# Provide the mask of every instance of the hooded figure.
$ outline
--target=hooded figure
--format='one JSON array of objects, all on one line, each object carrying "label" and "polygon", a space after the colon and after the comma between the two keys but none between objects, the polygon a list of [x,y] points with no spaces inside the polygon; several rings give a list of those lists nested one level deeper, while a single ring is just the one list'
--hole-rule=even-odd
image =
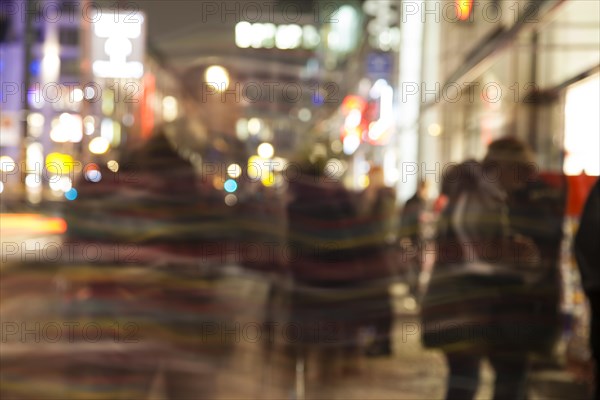
[{"label": "hooded figure", "polygon": [[548,283],[548,275],[555,277],[554,269],[558,266],[545,268],[535,239],[515,230],[512,219],[511,198],[519,191],[525,189],[531,177],[533,159],[526,145],[515,138],[504,138],[491,143],[483,162],[469,161],[457,166],[452,175],[457,180],[452,185],[451,195],[439,221],[437,244],[437,258],[429,287],[422,306],[423,339],[426,346],[442,349],[446,354],[449,366],[447,399],[469,399],[475,395],[479,382],[479,363],[484,356],[489,359],[496,372],[495,399],[522,399],[525,395],[528,352],[544,352],[554,344],[557,323],[552,312],[549,318],[547,312],[558,308],[554,282]]}]

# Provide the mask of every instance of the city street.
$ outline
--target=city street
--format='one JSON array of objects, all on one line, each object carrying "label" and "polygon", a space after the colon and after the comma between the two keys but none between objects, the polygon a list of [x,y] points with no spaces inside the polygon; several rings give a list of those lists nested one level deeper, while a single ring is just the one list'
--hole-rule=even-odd
[{"label": "city street", "polygon": [[526,400],[598,399],[600,365],[600,179],[600,0],[153,0],[1,0],[0,11],[0,399],[5,400]]},{"label": "city street", "polygon": [[[267,275],[246,271],[232,265],[224,268],[224,275],[212,292],[215,297],[227,297],[235,302],[232,318],[238,325],[232,350],[218,361],[219,367],[209,361],[202,361],[201,353],[195,361],[169,356],[171,368],[185,370],[189,368],[199,371],[217,368],[215,399],[294,399],[303,397],[309,399],[391,399],[442,399],[445,388],[447,369],[443,355],[439,351],[423,349],[420,341],[418,311],[402,283],[391,288],[395,313],[392,356],[375,358],[357,357],[349,361],[337,353],[324,361],[313,352],[302,364],[285,345],[281,331],[274,327],[270,332],[261,325],[265,317],[270,280]],[[5,331],[10,321],[25,321],[30,328],[36,323],[74,321],[64,312],[64,296],[56,279],[62,279],[62,285],[69,286],[69,279],[79,279],[57,265],[42,264],[36,274],[31,269],[19,279],[19,272],[3,273],[2,291],[3,337],[1,347],[2,364],[5,374],[2,383],[5,388],[30,394],[30,389],[39,385],[49,391],[41,397],[62,396],[66,398],[76,393],[94,396],[91,383],[97,373],[104,375],[111,369],[110,364],[122,360],[137,360],[143,364],[148,362],[142,353],[158,359],[169,352],[167,344],[143,340],[134,342],[102,340],[80,340],[54,342],[32,334],[23,336]],[[573,376],[562,367],[538,361],[534,362],[529,385],[529,400],[562,399],[586,399],[588,387],[575,383]],[[30,248],[25,261],[43,260],[44,244],[60,242],[60,236],[39,232],[35,237],[21,233],[14,226],[10,231],[6,225],[2,231],[4,249],[10,243],[41,243],[37,253]],[[146,376],[147,400],[167,399],[165,378],[162,367],[150,367]],[[485,362],[482,366],[482,383],[477,395],[477,400],[490,399],[493,387],[493,372]],[[76,364],[87,365],[89,378],[84,378],[77,393],[67,383],[73,378],[66,373]],[[118,398],[136,393],[122,389],[111,397]],[[19,261],[25,254],[15,252],[6,262]],[[16,285],[23,287],[24,279],[29,283],[30,289],[16,293]],[[103,322],[99,319],[84,317],[77,322]],[[324,374],[323,368],[335,369],[338,373]],[[125,300],[115,299],[114,309],[125,309],[117,305]],[[135,265],[131,265],[129,274],[139,274]],[[260,330],[258,335],[255,330],[243,331],[247,325]],[[114,319],[126,321],[128,317],[115,315]],[[19,377],[17,381],[11,381],[11,371]],[[21,369],[32,362],[37,368]],[[55,273],[44,273],[46,268]],[[339,368],[345,364],[351,369]]]}]

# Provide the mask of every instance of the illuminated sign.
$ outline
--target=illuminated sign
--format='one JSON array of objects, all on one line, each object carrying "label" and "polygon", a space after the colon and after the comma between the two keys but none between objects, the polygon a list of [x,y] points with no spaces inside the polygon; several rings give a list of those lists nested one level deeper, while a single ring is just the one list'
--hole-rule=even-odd
[{"label": "illuminated sign", "polygon": [[319,32],[316,27],[309,25],[302,26],[295,24],[289,24],[277,25],[270,23],[251,23],[246,21],[242,21],[236,24],[235,31],[235,38],[236,46],[240,48],[276,48],[281,50],[298,49],[296,48],[313,49],[319,45],[321,38]]},{"label": "illuminated sign", "polygon": [[399,17],[399,13],[397,9],[399,2],[390,0],[366,0],[363,4],[363,10],[366,15],[373,17],[367,24],[367,29],[370,45],[374,48],[384,51],[388,51],[399,48],[400,44],[400,29],[398,25],[400,21]]},{"label": "illuminated sign", "polygon": [[123,13],[111,13],[103,12],[99,13],[93,18],[92,27],[93,36],[91,49],[93,62],[92,68],[95,76],[103,78],[141,78],[144,72],[143,63],[145,48],[145,33],[144,16],[140,11]]}]

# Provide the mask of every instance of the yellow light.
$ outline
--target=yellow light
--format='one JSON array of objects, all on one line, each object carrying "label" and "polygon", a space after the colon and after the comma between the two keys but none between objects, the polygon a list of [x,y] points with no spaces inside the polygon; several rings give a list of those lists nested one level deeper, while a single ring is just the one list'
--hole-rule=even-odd
[{"label": "yellow light", "polygon": [[247,170],[248,176],[252,179],[257,179],[261,177],[262,173],[261,174],[262,168],[262,159],[256,155],[252,155],[248,160],[248,166]]},{"label": "yellow light", "polygon": [[369,186],[370,182],[370,180],[369,176],[365,174],[365,175],[360,176],[359,181],[359,185],[361,189],[365,189]]},{"label": "yellow light", "polygon": [[119,169],[119,165],[117,161],[113,160],[111,160],[107,162],[107,166],[109,170],[116,173]]},{"label": "yellow light", "polygon": [[9,214],[0,214],[0,218],[2,221],[0,228],[3,234],[16,234],[20,232],[27,234],[37,233],[54,234],[61,234],[66,231],[67,225],[64,219],[55,217],[51,218],[36,214]]},{"label": "yellow light", "polygon": [[226,69],[221,66],[217,65],[213,65],[208,68],[205,73],[205,81],[208,85],[213,87],[217,91],[221,92],[227,89],[229,85],[229,75]]},{"label": "yellow light", "polygon": [[273,157],[274,153],[274,149],[272,145],[268,143],[263,143],[259,145],[257,149],[257,153],[261,158],[266,159]]},{"label": "yellow light", "polygon": [[93,139],[92,139],[89,144],[89,151],[94,154],[103,154],[107,152],[109,148],[109,141],[102,137],[97,137]]},{"label": "yellow light", "polygon": [[264,175],[261,180],[261,182],[265,187],[269,187],[274,185],[275,183],[275,177],[273,172],[269,171],[267,171]]},{"label": "yellow light", "polygon": [[435,137],[440,135],[441,133],[441,126],[438,124],[434,123],[428,126],[428,132],[430,135]]},{"label": "yellow light", "polygon": [[67,154],[55,152],[49,153],[46,157],[46,168],[49,173],[58,175],[67,174],[71,173],[73,169],[74,163],[73,157]]}]

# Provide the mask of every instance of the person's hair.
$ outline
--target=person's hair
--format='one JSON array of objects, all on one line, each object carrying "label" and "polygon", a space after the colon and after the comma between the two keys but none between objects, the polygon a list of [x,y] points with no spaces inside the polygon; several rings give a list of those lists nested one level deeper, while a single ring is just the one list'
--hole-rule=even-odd
[{"label": "person's hair", "polygon": [[445,195],[452,198],[460,192],[465,191],[473,190],[478,186],[481,175],[481,165],[475,159],[469,159],[459,164],[448,166],[443,173],[442,178],[440,192]]},{"label": "person's hair", "polygon": [[488,150],[483,162],[484,169],[500,162],[506,163],[523,164],[533,164],[534,158],[530,148],[525,142],[515,137],[510,136],[495,140],[488,146]]}]

